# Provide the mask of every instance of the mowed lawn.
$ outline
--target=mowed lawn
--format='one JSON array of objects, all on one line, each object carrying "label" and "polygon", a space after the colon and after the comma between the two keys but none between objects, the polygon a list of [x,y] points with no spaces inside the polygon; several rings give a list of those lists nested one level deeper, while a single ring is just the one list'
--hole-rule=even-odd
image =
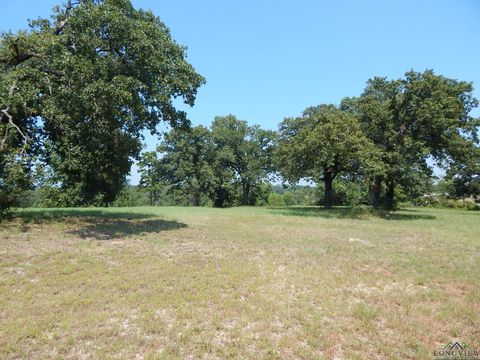
[{"label": "mowed lawn", "polygon": [[315,208],[241,208],[225,209],[164,207],[72,210],[27,210],[19,213],[20,217],[0,224],[0,358],[146,359],[431,359],[435,350],[454,340],[465,342],[474,348],[480,348],[480,212],[453,210],[412,209],[381,217],[356,215],[346,210],[325,211]]}]

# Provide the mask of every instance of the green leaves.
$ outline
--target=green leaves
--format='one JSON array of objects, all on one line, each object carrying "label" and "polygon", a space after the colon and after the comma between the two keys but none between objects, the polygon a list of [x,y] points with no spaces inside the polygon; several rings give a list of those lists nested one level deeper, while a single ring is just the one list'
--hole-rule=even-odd
[{"label": "green leaves", "polygon": [[331,105],[322,105],[306,109],[302,117],[293,119],[285,119],[280,126],[281,131],[277,155],[279,160],[282,173],[287,179],[309,178],[316,181],[321,179],[325,171],[331,172],[334,177],[343,172],[354,171],[360,163],[367,164],[371,162],[372,168],[376,164],[369,159],[375,159],[373,144],[366,138],[361,129],[360,124],[354,116]]},{"label": "green leaves", "polygon": [[223,117],[216,117],[210,129],[200,126],[194,127],[188,130],[178,129],[173,129],[165,135],[163,140],[157,149],[157,153],[145,153],[142,158],[141,166],[142,178],[141,182],[153,188],[154,184],[164,183],[170,185],[175,192],[191,204],[200,205],[201,199],[209,198],[215,206],[220,207],[230,205],[237,196],[238,188],[241,193],[241,204],[250,205],[262,194],[262,184],[273,171],[272,154],[276,136],[275,132],[261,129],[258,125],[249,126],[246,121],[238,120],[233,114]]},{"label": "green leaves", "polygon": [[460,159],[457,159],[451,162],[447,172],[446,178],[451,182],[452,186],[450,193],[451,197],[464,199],[471,196],[478,198],[480,195],[480,148],[477,146],[473,146],[468,153],[469,156],[464,156]]},{"label": "green leaves", "polygon": [[132,163],[132,159],[138,158],[141,148],[141,131],[145,129],[155,132],[158,124],[164,120],[174,127],[189,127],[185,112],[175,110],[172,99],[180,97],[187,104],[193,107],[197,90],[205,81],[185,59],[185,49],[173,40],[167,27],[151,12],[134,9],[130,1],[72,1],[57,9],[52,21],[41,19],[31,22],[32,31],[15,34],[3,34],[0,41],[0,62],[3,66],[0,88],[0,104],[2,109],[8,109],[17,125],[33,138],[42,138],[41,151],[43,159],[54,169],[57,184],[76,193],[70,205],[85,205],[110,203],[122,188]]},{"label": "green leaves", "polygon": [[232,115],[228,115],[223,117],[219,116],[214,119],[211,129],[216,148],[216,154],[218,165],[223,168],[233,173],[236,181],[242,185],[242,205],[246,206],[250,204],[250,190],[267,179],[270,174],[274,172],[272,155],[276,140],[276,132],[264,130],[256,125],[252,126],[248,126],[247,122],[239,119]]},{"label": "green leaves", "polygon": [[[431,173],[426,160],[432,156],[436,161],[445,163],[463,161],[471,157],[473,144],[478,142],[478,122],[469,115],[470,110],[477,106],[478,102],[472,95],[472,87],[470,83],[458,81],[434,74],[430,69],[422,73],[411,71],[406,73],[405,78],[396,80],[389,80],[377,77],[369,80],[363,94],[358,99],[343,99],[342,108],[360,118],[363,131],[373,142],[380,153],[386,174],[376,179],[379,184],[384,181],[390,184],[391,191],[387,192],[385,207],[392,207],[394,203],[394,187],[402,186],[405,193],[415,188],[421,188],[425,178],[430,178]],[[382,191],[379,186],[375,191]]]},{"label": "green leaves", "polygon": [[176,190],[182,192],[184,197],[189,198],[192,204],[199,206],[202,193],[208,196],[213,193],[213,189],[214,179],[212,165],[214,161],[214,150],[212,140],[208,129],[202,126],[197,126],[188,130],[178,129],[172,129],[169,133],[165,134],[164,139],[156,150],[161,154],[161,158],[157,163],[156,173],[161,181],[173,185]]},{"label": "green leaves", "polygon": [[326,207],[331,208],[333,199],[332,188],[332,182],[338,175],[355,173],[364,175],[381,173],[383,169],[379,160],[379,155],[372,143],[364,134],[358,120],[350,113],[342,110],[332,105],[319,105],[321,106],[307,108],[301,117],[293,119],[288,117],[280,125],[280,133],[279,146],[276,153],[279,168],[283,177],[294,183],[302,178],[325,182],[325,191]]}]

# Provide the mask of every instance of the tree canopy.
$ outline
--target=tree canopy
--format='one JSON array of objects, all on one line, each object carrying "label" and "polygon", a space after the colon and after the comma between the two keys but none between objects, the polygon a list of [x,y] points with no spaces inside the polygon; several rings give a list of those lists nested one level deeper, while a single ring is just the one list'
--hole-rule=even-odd
[{"label": "tree canopy", "polygon": [[[325,207],[331,208],[335,198],[333,188],[336,182],[342,187],[347,180],[361,183],[373,206],[393,209],[401,196],[411,198],[423,195],[432,185],[432,162],[445,169],[451,194],[462,198],[479,195],[479,120],[470,115],[471,110],[478,106],[471,83],[448,78],[427,70],[423,72],[408,71],[401,79],[371,78],[360,96],[343,99],[340,106],[322,105],[307,108],[300,117],[283,119],[277,132],[263,129],[231,115],[216,117],[209,128],[201,126],[192,127],[186,113],[175,106],[178,100],[189,106],[194,106],[198,88],[206,82],[186,59],[186,48],[176,43],[165,24],[151,12],[134,8],[129,0],[71,0],[55,8],[50,19],[32,20],[28,30],[0,34],[0,216],[23,190],[31,188],[40,175],[51,198],[47,204],[54,206],[110,205],[126,185],[126,178],[134,161],[139,160],[142,187],[150,192],[150,204],[157,204],[160,191],[167,188],[178,193],[194,205],[209,203],[219,207],[234,204],[251,205],[261,198],[268,198],[272,176],[278,173],[293,184],[303,177],[323,184]],[[165,135],[156,152],[141,153],[144,131],[159,135],[158,124],[166,122],[172,131]]]},{"label": "tree canopy", "polygon": [[427,162],[429,158],[437,159],[437,164],[446,167],[457,159],[463,159],[472,155],[472,150],[478,142],[478,120],[469,115],[470,111],[479,104],[472,94],[473,89],[471,83],[451,79],[435,74],[431,69],[421,73],[408,71],[403,79],[393,80],[377,77],[369,80],[363,94],[358,98],[347,98],[342,101],[342,109],[352,112],[360,121],[364,132],[381,153],[381,158],[386,172],[382,175],[377,175],[372,182],[372,201],[374,206],[380,206],[383,191],[385,189],[384,206],[390,209],[394,207],[395,188],[402,185],[406,188],[418,185],[419,173],[428,176],[432,174]]},{"label": "tree canopy", "polygon": [[308,108],[304,111],[301,117],[295,118],[286,118],[280,125],[280,133],[279,146],[277,152],[278,162],[281,174],[287,179],[294,183],[303,178],[318,182],[323,180],[324,186],[324,206],[329,210],[333,205],[333,180],[340,175],[354,172],[361,173],[380,173],[383,169],[378,166],[379,162],[373,143],[363,134],[359,121],[350,113],[343,111],[332,105],[322,105]]},{"label": "tree canopy", "polygon": [[214,147],[209,130],[202,126],[196,126],[188,130],[180,129],[173,129],[168,133],[166,133],[163,140],[157,149],[161,157],[157,164],[156,170],[160,179],[166,183],[173,185],[176,190],[182,192],[184,197],[190,198],[190,202],[196,206],[200,206],[202,194],[209,196],[212,194],[215,181],[214,171],[212,166],[214,161]]},{"label": "tree canopy", "polygon": [[212,124],[211,129],[217,155],[218,165],[231,171],[237,180],[241,184],[242,192],[242,205],[249,205],[251,189],[267,179],[269,174],[273,173],[273,162],[272,157],[276,136],[275,132],[262,129],[258,125],[249,126],[246,121],[240,120],[232,115],[216,117]]},{"label": "tree canopy", "polygon": [[262,186],[273,172],[272,154],[276,137],[275,132],[262,129],[257,125],[249,126],[246,121],[239,120],[233,115],[215,117],[210,129],[202,126],[193,127],[187,130],[181,129],[173,129],[164,135],[163,140],[157,148],[157,156],[147,152],[148,159],[155,159],[156,165],[143,167],[141,183],[146,183],[153,177],[148,169],[154,169],[156,181],[162,182],[172,187],[171,189],[184,198],[189,198],[189,203],[199,206],[202,198],[209,199],[214,206],[223,207],[237,202],[243,205],[252,205],[263,190]]},{"label": "tree canopy", "polygon": [[[189,127],[185,112],[176,110],[172,100],[180,96],[186,104],[193,106],[198,88],[205,81],[185,59],[185,49],[173,40],[167,27],[152,12],[135,9],[128,0],[84,1],[69,1],[64,7],[57,7],[52,20],[40,19],[31,22],[31,29],[14,34],[10,33],[3,34],[0,41],[0,62],[3,67],[0,90],[0,107],[2,111],[2,161],[10,156],[38,152],[43,160],[54,169],[56,184],[69,192],[70,205],[82,205],[95,203],[106,204],[112,201],[122,188],[132,163],[132,159],[138,158],[141,148],[141,131],[146,129],[155,134],[158,123],[165,121],[174,127]],[[3,165],[1,171],[8,172]]]}]

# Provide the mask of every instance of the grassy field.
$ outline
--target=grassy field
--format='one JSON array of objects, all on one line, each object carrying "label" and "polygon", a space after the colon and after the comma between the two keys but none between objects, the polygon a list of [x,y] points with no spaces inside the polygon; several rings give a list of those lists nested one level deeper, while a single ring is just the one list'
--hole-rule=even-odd
[{"label": "grassy field", "polygon": [[327,212],[314,208],[235,208],[231,209],[189,208],[124,208],[120,209],[56,210],[25,210],[15,219],[0,224],[0,358],[149,359],[432,359],[434,350],[456,339],[480,348],[480,213],[454,210],[411,209],[382,217],[357,215],[346,210]]}]

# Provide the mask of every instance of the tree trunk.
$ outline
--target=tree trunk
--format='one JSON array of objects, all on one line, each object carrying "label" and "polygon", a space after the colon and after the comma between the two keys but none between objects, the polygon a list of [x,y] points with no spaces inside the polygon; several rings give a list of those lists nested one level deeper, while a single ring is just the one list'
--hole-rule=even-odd
[{"label": "tree trunk", "polygon": [[200,192],[195,192],[194,195],[194,205],[195,207],[199,207],[200,205],[201,197]]},{"label": "tree trunk", "polygon": [[380,176],[376,176],[374,180],[374,183],[371,190],[372,191],[371,196],[371,200],[372,206],[376,209],[380,207],[381,203],[381,195],[382,183],[382,179]]},{"label": "tree trunk", "polygon": [[390,210],[394,209],[394,198],[395,188],[395,184],[393,179],[387,179],[387,187],[385,195],[385,209]]},{"label": "tree trunk", "polygon": [[245,179],[242,179],[242,187],[243,197],[242,202],[243,206],[248,206],[249,204],[249,198],[250,186],[249,182],[247,178],[243,178]]},{"label": "tree trunk", "polygon": [[324,174],[323,178],[324,182],[324,205],[325,209],[329,210],[332,208],[333,204],[333,177],[331,172],[329,171],[325,171]]}]

